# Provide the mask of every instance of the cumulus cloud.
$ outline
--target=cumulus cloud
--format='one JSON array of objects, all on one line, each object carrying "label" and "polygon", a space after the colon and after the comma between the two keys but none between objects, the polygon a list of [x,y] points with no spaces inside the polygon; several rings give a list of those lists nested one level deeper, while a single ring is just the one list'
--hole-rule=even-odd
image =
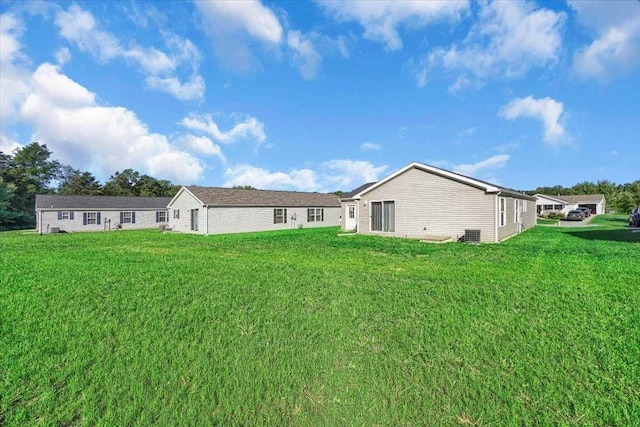
[{"label": "cumulus cloud", "polygon": [[266,135],[263,124],[255,118],[250,116],[245,116],[243,121],[236,123],[233,128],[225,132],[220,130],[218,125],[209,114],[200,115],[196,114],[190,114],[181,121],[181,124],[189,130],[203,132],[209,135],[217,141],[222,143],[229,144],[244,140],[252,141],[258,145],[262,144],[266,139]]},{"label": "cumulus cloud", "polygon": [[19,40],[24,30],[22,22],[15,16],[12,13],[8,12],[0,16],[0,106],[0,130],[16,117],[19,107],[28,92],[28,86],[24,78],[28,71],[26,67],[28,60],[21,52],[21,45]]},{"label": "cumulus cloud", "polygon": [[563,115],[563,104],[549,97],[538,99],[529,96],[525,98],[517,98],[513,100],[499,111],[499,115],[508,120],[514,120],[521,117],[525,117],[537,119],[543,123],[544,129],[544,141],[550,143],[556,143],[562,141],[565,136],[565,130],[560,123],[561,116]]},{"label": "cumulus cloud", "polygon": [[135,113],[122,107],[110,107],[98,105],[94,94],[59,71],[57,66],[45,63],[38,67],[29,80],[29,92],[20,109],[19,117],[22,122],[31,126],[36,140],[47,144],[59,160],[89,170],[101,179],[120,169],[133,168],[158,177],[166,178],[178,182],[192,182],[202,178],[203,167],[198,159],[183,151],[178,150],[165,135],[151,132]]},{"label": "cumulus cloud", "polygon": [[[205,84],[198,71],[201,56],[197,48],[190,41],[171,34],[165,34],[167,47],[172,51],[168,54],[153,47],[141,47],[131,42],[129,47],[124,47],[118,38],[109,32],[101,30],[93,15],[76,4],[72,4],[68,10],[61,10],[56,14],[55,23],[59,28],[61,36],[78,47],[81,51],[89,53],[100,62],[105,63],[118,58],[123,59],[140,67],[145,76],[148,88],[168,93],[181,100],[187,100],[200,99],[204,96]],[[189,76],[185,83],[180,82],[177,76],[178,71],[184,67]]]},{"label": "cumulus cloud", "polygon": [[366,161],[340,160],[332,160],[323,163],[315,170],[307,168],[303,169],[295,169],[288,172],[277,171],[273,172],[266,169],[245,164],[241,164],[228,168],[225,172],[226,181],[223,186],[249,185],[262,189],[269,189],[325,192],[339,190],[348,191],[366,182],[377,181],[381,173],[385,171],[387,166],[377,167]]},{"label": "cumulus cloud", "polygon": [[362,143],[359,148],[363,151],[377,151],[381,149],[381,145],[376,143],[366,142],[364,143]]},{"label": "cumulus cloud", "polygon": [[437,48],[427,55],[414,60],[408,64],[419,86],[424,86],[431,71],[437,67],[444,69],[455,77],[455,81],[449,88],[451,93],[470,87],[478,86],[480,81],[489,78],[499,77],[514,78],[524,75],[530,68],[552,65],[558,61],[562,43],[561,29],[566,17],[565,13],[537,7],[533,3],[525,2],[493,1],[480,3],[477,22],[473,24],[466,38],[459,44],[454,44],[447,48]]},{"label": "cumulus cloud", "polygon": [[391,51],[402,49],[402,41],[398,31],[400,27],[411,29],[425,27],[434,22],[442,19],[455,20],[469,8],[469,1],[445,1],[441,2],[431,1],[390,1],[386,0],[370,1],[319,0],[318,4],[337,20],[343,22],[355,21],[363,27],[365,38],[383,43],[386,49]]},{"label": "cumulus cloud", "polygon": [[0,152],[7,154],[8,154],[12,153],[15,149],[23,147],[21,144],[14,140],[2,134],[1,136],[0,134]]},{"label": "cumulus cloud", "polygon": [[504,154],[498,154],[493,156],[475,163],[471,164],[459,164],[453,166],[453,171],[465,175],[470,176],[474,176],[488,169],[495,169],[499,168],[504,167],[510,158],[510,155]]},{"label": "cumulus cloud", "polygon": [[225,163],[226,159],[221,150],[220,146],[215,144],[208,138],[204,136],[185,135],[181,139],[181,143],[192,150],[202,154],[210,156],[215,156]]},{"label": "cumulus cloud", "polygon": [[602,79],[613,77],[617,74],[625,74],[640,65],[640,3],[636,1],[616,2],[614,6],[609,2],[588,1],[569,1],[569,5],[576,11],[578,22],[594,31],[598,35],[590,44],[579,49],[574,56],[574,69],[580,76]]}]

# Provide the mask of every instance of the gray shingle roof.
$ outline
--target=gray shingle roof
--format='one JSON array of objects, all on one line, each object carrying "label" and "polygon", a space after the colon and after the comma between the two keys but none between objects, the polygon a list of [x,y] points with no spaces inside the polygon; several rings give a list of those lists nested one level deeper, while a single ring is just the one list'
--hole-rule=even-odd
[{"label": "gray shingle roof", "polygon": [[187,189],[195,196],[206,205],[213,206],[263,206],[286,207],[339,207],[340,203],[339,198],[333,194],[286,191],[243,189],[189,186]]},{"label": "gray shingle roof", "polygon": [[349,192],[343,195],[342,199],[347,199],[351,198],[362,191],[377,183],[375,182],[370,182],[364,184]]},{"label": "gray shingle roof", "polygon": [[164,197],[144,197],[122,196],[110,196],[68,195],[36,195],[36,209],[67,209],[71,210],[78,209],[128,209],[132,210],[141,209],[165,209],[172,198]]},{"label": "gray shingle roof", "polygon": [[542,194],[541,196],[553,198],[561,200],[566,202],[570,204],[580,203],[587,204],[595,204],[600,202],[606,198],[603,194],[574,195],[568,195],[554,196],[546,195]]}]

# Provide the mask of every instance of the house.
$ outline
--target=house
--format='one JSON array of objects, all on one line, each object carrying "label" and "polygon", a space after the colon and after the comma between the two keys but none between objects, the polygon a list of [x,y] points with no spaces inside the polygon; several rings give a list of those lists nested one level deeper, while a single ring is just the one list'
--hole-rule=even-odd
[{"label": "house", "polygon": [[169,211],[169,227],[174,230],[188,233],[211,234],[250,232],[310,227],[340,226],[340,202],[338,197],[333,194],[246,189],[189,186],[181,188],[168,205]]},{"label": "house", "polygon": [[580,207],[585,207],[590,208],[593,214],[600,214],[605,213],[606,203],[605,195],[601,194],[555,196],[540,194],[535,194],[537,210],[538,215],[546,215],[552,213],[556,213],[565,215],[570,211]]},{"label": "house", "polygon": [[414,238],[439,241],[460,238],[466,235],[467,240],[486,242],[499,242],[536,224],[535,198],[522,193],[453,172],[417,162],[413,162],[378,182],[365,184],[342,198],[342,230],[355,230],[359,233]]},{"label": "house", "polygon": [[121,229],[136,229],[155,228],[168,223],[168,214],[167,205],[172,199],[165,197],[96,196],[82,195],[36,195],[35,209],[36,213],[36,229],[40,234],[54,232],[103,231]]}]

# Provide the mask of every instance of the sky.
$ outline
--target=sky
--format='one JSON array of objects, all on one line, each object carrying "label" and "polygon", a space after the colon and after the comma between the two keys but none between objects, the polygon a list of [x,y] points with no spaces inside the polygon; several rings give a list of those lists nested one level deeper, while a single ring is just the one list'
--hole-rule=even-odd
[{"label": "sky", "polygon": [[640,180],[640,0],[594,1],[339,1],[116,1],[0,1],[0,151],[8,153],[35,140],[48,146],[54,159],[90,173],[103,182],[116,172],[129,168],[182,185],[225,186],[250,185],[256,188],[324,192],[349,190],[384,177],[415,160],[521,191],[556,185],[570,186],[583,181],[609,180],[619,184]]}]

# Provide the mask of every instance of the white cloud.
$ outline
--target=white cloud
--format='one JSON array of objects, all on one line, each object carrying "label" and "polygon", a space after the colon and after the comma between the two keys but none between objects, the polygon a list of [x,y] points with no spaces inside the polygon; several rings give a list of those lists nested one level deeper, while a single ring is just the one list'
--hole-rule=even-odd
[{"label": "white cloud", "polygon": [[223,33],[230,33],[240,30],[245,32],[252,37],[266,43],[279,44],[283,35],[283,29],[275,15],[271,9],[265,6],[258,0],[246,0],[242,1],[230,0],[220,0],[216,1],[196,1],[195,5],[205,17],[210,27],[214,27],[214,31],[219,31]]},{"label": "white cloud", "polygon": [[436,67],[440,67],[457,77],[449,89],[452,93],[468,87],[479,86],[480,82],[473,82],[472,77],[480,80],[501,76],[512,78],[521,76],[534,67],[543,67],[555,64],[558,60],[562,43],[561,29],[566,17],[565,13],[542,8],[536,8],[534,4],[527,2],[495,1],[480,3],[477,22],[472,26],[465,40],[459,44],[454,44],[448,48],[438,48],[417,60],[413,70],[418,86],[424,86],[428,73]]},{"label": "white cloud", "polygon": [[255,118],[247,115],[242,122],[236,123],[233,128],[225,132],[221,131],[211,116],[207,114],[203,115],[191,114],[180,122],[185,127],[193,131],[198,131],[206,133],[212,137],[217,141],[222,143],[229,144],[244,140],[252,141],[259,145],[263,143],[266,139],[266,135],[263,124]]},{"label": "white cloud", "polygon": [[[98,24],[92,14],[84,10],[74,3],[67,11],[61,10],[56,14],[55,22],[64,38],[73,43],[82,51],[90,54],[100,62],[105,63],[115,59],[120,58],[138,65],[143,73],[147,75],[146,82],[149,88],[174,95],[177,99],[184,100],[200,99],[204,96],[205,84],[198,72],[201,56],[197,48],[190,41],[171,34],[164,34],[167,46],[171,51],[170,55],[152,47],[140,47],[134,42],[127,48],[123,47],[120,41],[113,34],[99,29]],[[186,68],[189,75],[188,81],[181,83],[176,74],[180,68]]]},{"label": "white cloud", "polygon": [[575,10],[580,23],[596,32],[597,38],[590,44],[579,49],[574,56],[574,70],[582,76],[602,79],[629,72],[640,64],[640,3],[636,1],[605,2],[593,1],[569,1],[570,6]]},{"label": "white cloud", "polygon": [[495,169],[499,168],[504,167],[510,158],[510,155],[504,154],[498,154],[484,160],[471,164],[460,164],[453,167],[454,172],[469,176],[474,176],[487,169]]},{"label": "white cloud", "polygon": [[57,64],[61,66],[67,63],[71,58],[71,54],[68,48],[64,47],[60,49],[54,54]]},{"label": "white cloud", "polygon": [[425,27],[435,21],[443,19],[455,20],[469,8],[469,1],[392,1],[386,0],[370,1],[320,0],[317,2],[337,20],[344,22],[353,21],[358,22],[365,30],[364,37],[384,44],[387,50],[398,50],[402,48],[402,41],[398,32],[400,26],[410,29]]},{"label": "white cloud", "polygon": [[8,11],[7,13],[0,15],[0,116],[0,131],[16,116],[20,105],[28,92],[28,86],[25,81],[24,77],[29,71],[25,68],[29,60],[20,52],[21,46],[19,39],[24,29],[22,22]]},{"label": "white cloud", "polygon": [[208,138],[203,136],[197,137],[193,135],[186,135],[181,138],[181,142],[186,146],[191,149],[197,152],[206,155],[215,156],[225,163],[226,159],[221,150],[220,146],[215,144]]},{"label": "white cloud", "polygon": [[381,173],[385,171],[387,166],[376,167],[365,161],[341,160],[331,160],[320,165],[317,171],[308,168],[302,169],[295,169],[289,172],[278,171],[274,172],[261,168],[245,164],[241,164],[228,168],[225,172],[226,182],[222,185],[227,186],[250,185],[256,188],[265,189],[270,189],[325,192],[338,190],[349,191],[366,182],[377,181]]},{"label": "white cloud", "polygon": [[538,99],[529,96],[525,98],[517,98],[513,100],[499,111],[499,115],[509,120],[514,120],[521,117],[527,117],[541,120],[544,126],[544,142],[555,143],[563,140],[565,136],[565,130],[559,122],[563,113],[563,104],[549,97]]},{"label": "white cloud", "polygon": [[14,140],[4,135],[0,135],[0,152],[2,152],[6,154],[10,154],[17,148],[22,148],[23,146],[21,144]]},{"label": "white cloud", "polygon": [[93,93],[61,73],[55,65],[45,63],[38,67],[29,80],[30,91],[20,110],[20,120],[33,128],[35,139],[48,145],[59,160],[90,171],[100,178],[106,177],[118,170],[133,168],[160,178],[166,178],[178,182],[194,182],[202,177],[203,167],[198,159],[185,152],[176,149],[165,135],[150,132],[145,124],[138,119],[134,112],[121,107],[106,107],[98,104]]},{"label": "white cloud", "polygon": [[303,78],[307,79],[311,79],[315,78],[319,66],[322,60],[321,56],[314,46],[310,37],[302,34],[300,31],[289,31],[287,35],[287,45],[294,53],[294,61],[299,65]]},{"label": "white cloud", "polygon": [[342,191],[348,191],[355,188],[360,185],[369,182],[377,181],[382,173],[387,169],[386,165],[377,167],[367,161],[341,160],[333,160],[325,162],[321,165],[322,169],[326,171],[325,175],[327,184],[331,184],[334,189],[345,189]]},{"label": "white cloud", "polygon": [[381,145],[376,143],[366,142],[364,143],[362,143],[359,148],[363,151],[377,151],[381,149]]}]

